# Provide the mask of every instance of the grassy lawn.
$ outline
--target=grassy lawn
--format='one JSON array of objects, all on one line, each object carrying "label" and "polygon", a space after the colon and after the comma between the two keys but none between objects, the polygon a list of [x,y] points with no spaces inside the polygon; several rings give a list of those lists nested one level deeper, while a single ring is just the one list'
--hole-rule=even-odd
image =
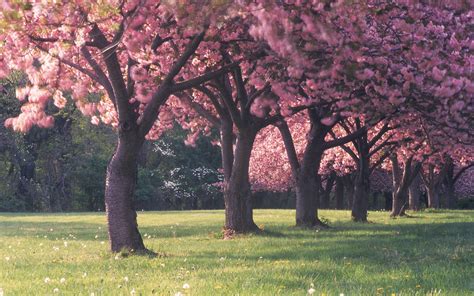
[{"label": "grassy lawn", "polygon": [[65,214],[0,214],[0,287],[5,295],[174,295],[179,292],[185,295],[306,295],[311,287],[315,290],[314,295],[444,295],[474,295],[474,211],[445,211],[413,213],[413,218],[391,219],[383,212],[370,212],[369,219],[373,222],[368,224],[355,224],[350,221],[350,214],[346,211],[321,211],[321,216],[330,223],[332,229],[319,231],[293,228],[294,210],[256,210],[254,219],[264,230],[263,234],[245,235],[230,241],[220,240],[223,211],[152,212],[139,213],[139,222],[147,247],[164,255],[154,258],[143,256],[121,257],[108,253],[105,217],[103,213]]}]

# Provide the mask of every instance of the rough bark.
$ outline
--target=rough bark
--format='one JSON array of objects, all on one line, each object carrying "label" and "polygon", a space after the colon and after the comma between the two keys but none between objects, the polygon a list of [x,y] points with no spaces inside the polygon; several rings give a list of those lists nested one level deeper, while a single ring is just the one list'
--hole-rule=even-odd
[{"label": "rough bark", "polygon": [[249,163],[252,149],[256,133],[249,130],[242,130],[238,133],[231,175],[225,187],[224,197],[225,199],[225,229],[230,232],[237,233],[243,233],[258,229],[253,220],[253,210],[251,206],[251,195],[249,177]]},{"label": "rough bark", "polygon": [[421,184],[421,178],[419,174],[417,174],[409,188],[409,209],[413,211],[417,211],[420,210],[420,204],[421,192],[420,188]]},{"label": "rough bark", "polygon": [[451,209],[455,208],[457,203],[457,198],[455,192],[455,181],[456,183],[454,172],[454,165],[452,160],[450,157],[446,157],[445,164],[445,172],[446,172],[444,177],[443,182],[446,193],[446,208]]},{"label": "rough bark", "polygon": [[140,141],[132,135],[121,135],[114,153],[107,168],[107,172],[105,194],[105,202],[109,229],[108,227],[111,249],[114,253],[123,250],[132,251],[144,251],[145,247],[138,229],[136,214],[133,205],[133,196],[137,179],[137,159],[141,146]]},{"label": "rough bark", "polygon": [[316,176],[307,177],[309,176],[300,175],[298,181],[296,185],[296,226],[301,227],[307,228],[318,227],[326,227],[327,225],[320,221],[318,216],[318,212],[320,193],[318,186],[319,178]]},{"label": "rough bark", "polygon": [[429,186],[425,189],[427,189],[428,205],[428,208],[432,208],[436,209],[440,208],[440,197],[439,192],[435,186]]},{"label": "rough bark", "polygon": [[392,168],[393,188],[391,217],[404,216],[408,205],[408,191],[411,184],[415,176],[419,173],[421,166],[421,162],[413,162],[412,157],[409,157],[404,163],[403,173],[401,170],[396,155],[391,156]]},{"label": "rough bark", "polygon": [[370,147],[367,142],[367,132],[365,132],[360,138],[356,140],[357,146],[357,150],[359,155],[358,159],[359,159],[357,167],[357,174],[354,181],[354,190],[351,215],[353,221],[358,222],[367,222],[368,208],[368,201],[370,190],[370,184],[369,179],[370,175],[369,152]]},{"label": "rough bark", "polygon": [[428,208],[440,208],[440,197],[439,192],[441,185],[442,180],[444,177],[445,168],[443,167],[440,172],[436,173],[434,165],[430,164],[426,170],[421,172],[422,179],[426,190],[428,202]]}]

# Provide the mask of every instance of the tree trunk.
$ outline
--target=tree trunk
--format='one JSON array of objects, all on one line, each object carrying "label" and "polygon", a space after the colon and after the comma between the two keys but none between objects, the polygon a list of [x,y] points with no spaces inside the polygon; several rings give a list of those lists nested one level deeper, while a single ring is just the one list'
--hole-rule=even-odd
[{"label": "tree trunk", "polygon": [[413,181],[409,188],[409,209],[413,211],[417,211],[420,209],[420,205],[421,189],[420,191],[421,181],[422,181],[420,175],[418,174]]},{"label": "tree trunk", "polygon": [[[391,157],[392,167],[393,189],[392,211],[390,215],[392,217],[400,216],[404,216],[408,203],[408,191],[411,184],[415,176],[419,173],[421,166],[420,162],[413,161],[413,157],[409,157],[404,163],[403,172],[399,166],[396,154]],[[412,167],[412,162],[414,164]]]},{"label": "tree trunk", "polygon": [[439,193],[436,187],[432,186],[429,186],[425,189],[427,189],[428,203],[428,208],[433,208],[437,209],[440,208],[440,202]]},{"label": "tree trunk", "polygon": [[303,227],[309,227],[320,226],[325,225],[318,219],[318,207],[319,191],[317,185],[316,178],[310,177],[301,176],[298,181],[296,185],[296,226]]},{"label": "tree trunk", "polygon": [[296,226],[304,227],[327,226],[318,219],[318,212],[320,193],[319,186],[320,188],[320,179],[317,174],[322,156],[323,151],[316,148],[311,158],[304,162],[296,181]]},{"label": "tree trunk", "polygon": [[225,200],[225,230],[234,233],[243,233],[251,231],[259,229],[253,221],[253,210],[251,206],[251,194],[249,178],[249,165],[251,153],[255,137],[255,133],[248,130],[241,130],[238,135],[235,150],[231,175],[225,186],[224,198]]},{"label": "tree trunk", "polygon": [[354,190],[352,206],[352,220],[356,222],[367,222],[368,208],[368,201],[370,189],[369,176],[370,178],[369,165],[369,147],[366,140],[367,134],[365,134],[361,139],[357,141],[359,145],[358,149],[359,155],[358,169],[354,184]]},{"label": "tree trunk", "polygon": [[452,160],[450,157],[446,157],[445,164],[445,168],[446,174],[443,181],[444,181],[444,185],[446,193],[446,206],[448,209],[452,209],[456,207],[457,202],[457,198],[455,192],[455,186],[454,165]]},{"label": "tree trunk", "polygon": [[344,184],[342,178],[344,177],[341,177],[337,176],[336,178],[335,193],[336,209],[343,209],[344,205],[344,199],[343,201],[344,193]]},{"label": "tree trunk", "polygon": [[137,222],[137,216],[133,206],[133,197],[137,179],[137,159],[141,146],[141,142],[132,135],[128,134],[119,136],[118,144],[107,168],[107,172],[105,192],[105,200],[108,223],[108,229],[111,247],[112,252],[118,252],[122,250],[135,251],[142,251],[146,250],[139,232]]},{"label": "tree trunk", "polygon": [[393,192],[392,199],[392,211],[390,215],[391,217],[404,216],[405,216],[405,212],[407,200],[407,191],[401,188],[399,188]]},{"label": "tree trunk", "polygon": [[352,220],[356,222],[367,222],[368,208],[369,185],[368,181],[368,177],[361,176],[361,177],[357,176],[355,182],[352,206],[352,210],[351,214],[352,216]]}]

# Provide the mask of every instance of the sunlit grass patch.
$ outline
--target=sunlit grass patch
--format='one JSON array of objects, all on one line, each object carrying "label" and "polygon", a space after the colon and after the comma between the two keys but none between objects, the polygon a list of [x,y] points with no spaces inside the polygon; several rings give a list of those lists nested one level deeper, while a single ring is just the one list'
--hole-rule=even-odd
[{"label": "sunlit grass patch", "polygon": [[294,210],[256,210],[255,221],[265,230],[261,233],[237,236],[234,240],[222,240],[220,234],[224,217],[222,211],[139,212],[139,224],[146,246],[160,255],[156,257],[109,253],[105,217],[101,214],[0,214],[0,287],[5,295],[174,295],[301,295],[394,295],[442,295],[472,295],[474,291],[474,211],[439,211],[432,213],[411,213],[414,218],[390,219],[385,212],[371,212],[369,218],[373,223],[357,224],[350,222],[350,213],[346,211],[321,211],[321,216],[331,224],[328,230],[305,230],[294,227]]}]

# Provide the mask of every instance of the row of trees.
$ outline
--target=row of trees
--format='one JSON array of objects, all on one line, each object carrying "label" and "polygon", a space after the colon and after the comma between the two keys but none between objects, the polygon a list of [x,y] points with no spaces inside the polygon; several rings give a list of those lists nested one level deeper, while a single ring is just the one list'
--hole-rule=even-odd
[{"label": "row of trees", "polygon": [[[38,211],[42,212],[71,211],[104,211],[104,177],[108,161],[113,150],[117,135],[114,130],[105,125],[94,126],[72,106],[59,110],[52,104],[48,107],[55,120],[55,125],[50,129],[33,128],[26,134],[18,134],[6,129],[2,124],[0,128],[0,211]],[[200,139],[195,147],[187,147],[184,143],[186,132],[177,127],[158,140],[147,142],[141,152],[139,161],[137,190],[134,201],[135,208],[149,210],[223,208],[223,203],[219,188],[216,184],[221,180],[220,165],[217,148],[206,139]],[[0,96],[0,121],[16,115],[20,112],[20,103],[14,99],[16,86],[22,83],[22,75],[15,74],[0,81],[3,90]]]},{"label": "row of trees", "polygon": [[[146,139],[157,139],[176,122],[190,132],[186,143],[192,146],[200,135],[209,135],[213,127],[220,130],[219,146],[221,150],[227,235],[258,229],[253,220],[250,187],[250,165],[257,166],[253,177],[265,185],[269,175],[263,170],[279,158],[270,158],[266,149],[276,142],[283,142],[286,162],[279,162],[282,174],[272,173],[278,179],[289,179],[296,193],[296,225],[308,227],[323,225],[318,216],[321,170],[332,169],[338,173],[353,169],[352,217],[356,221],[366,221],[371,173],[382,164],[393,172],[393,197],[392,216],[402,215],[410,184],[422,167],[427,166],[426,183],[434,184],[441,159],[450,158],[456,165],[469,165],[472,155],[473,117],[472,46],[470,24],[473,18],[469,2],[433,4],[404,1],[278,1],[192,1],[188,2],[118,1],[85,4],[81,0],[53,4],[4,2],[0,32],[3,41],[0,59],[2,73],[14,69],[22,70],[28,77],[29,84],[17,90],[17,97],[24,102],[19,116],[7,119],[4,125],[24,133],[34,126],[53,127],[53,117],[46,112],[49,101],[62,110],[70,97],[77,108],[95,124],[102,122],[114,126],[118,133],[118,142],[107,169],[105,199],[112,251],[146,249],[138,230],[132,199],[135,190],[140,152]],[[259,161],[251,161],[252,151],[260,155]],[[272,126],[276,127],[262,138],[262,131]],[[332,161],[325,161],[327,154],[333,154]]]}]

